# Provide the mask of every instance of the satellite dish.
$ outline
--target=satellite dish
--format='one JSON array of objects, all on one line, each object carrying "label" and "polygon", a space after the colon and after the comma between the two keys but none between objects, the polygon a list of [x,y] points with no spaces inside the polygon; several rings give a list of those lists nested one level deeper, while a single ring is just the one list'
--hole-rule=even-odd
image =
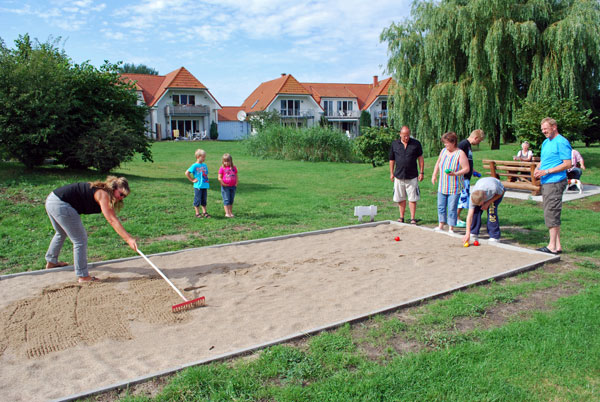
[{"label": "satellite dish", "polygon": [[240,121],[245,121],[245,120],[247,116],[245,111],[241,110],[237,113],[237,119]]}]

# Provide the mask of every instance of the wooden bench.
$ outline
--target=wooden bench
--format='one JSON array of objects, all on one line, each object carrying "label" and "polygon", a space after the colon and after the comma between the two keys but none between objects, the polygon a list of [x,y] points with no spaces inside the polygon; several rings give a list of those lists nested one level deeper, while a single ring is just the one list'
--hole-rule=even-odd
[{"label": "wooden bench", "polygon": [[483,160],[483,166],[487,171],[491,177],[494,177],[501,181],[505,188],[510,188],[522,190],[527,190],[531,191],[532,195],[539,195],[541,191],[541,185],[540,180],[534,177],[534,172],[539,162],[535,160],[540,158],[535,158],[532,162],[516,161],[488,160]]}]

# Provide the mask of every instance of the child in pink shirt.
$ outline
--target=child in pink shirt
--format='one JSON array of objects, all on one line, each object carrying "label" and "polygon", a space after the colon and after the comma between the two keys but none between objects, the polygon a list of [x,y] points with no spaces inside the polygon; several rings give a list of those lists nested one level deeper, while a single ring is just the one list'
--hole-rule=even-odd
[{"label": "child in pink shirt", "polygon": [[235,196],[238,178],[237,169],[233,164],[231,154],[225,153],[222,158],[222,165],[218,172],[218,179],[221,184],[221,192],[223,200],[225,215],[228,218],[233,218],[232,208]]}]

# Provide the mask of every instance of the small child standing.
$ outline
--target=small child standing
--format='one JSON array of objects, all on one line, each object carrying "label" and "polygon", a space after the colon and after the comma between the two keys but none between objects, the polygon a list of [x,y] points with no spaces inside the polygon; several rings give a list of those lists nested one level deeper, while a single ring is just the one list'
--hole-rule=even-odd
[{"label": "small child standing", "polygon": [[[206,156],[206,151],[199,149],[195,151],[196,163],[192,164],[189,169],[185,173],[186,177],[194,184],[194,207],[197,218],[208,218],[212,217],[207,213],[206,204],[207,206],[207,191],[209,187],[208,172],[208,166],[204,163]],[[199,209],[200,205],[202,209],[202,215]]]},{"label": "small child standing", "polygon": [[218,172],[218,179],[221,184],[221,192],[224,206],[225,216],[232,219],[234,216],[232,212],[238,178],[237,173],[238,173],[237,169],[233,164],[231,154],[225,153],[222,158],[222,165]]}]

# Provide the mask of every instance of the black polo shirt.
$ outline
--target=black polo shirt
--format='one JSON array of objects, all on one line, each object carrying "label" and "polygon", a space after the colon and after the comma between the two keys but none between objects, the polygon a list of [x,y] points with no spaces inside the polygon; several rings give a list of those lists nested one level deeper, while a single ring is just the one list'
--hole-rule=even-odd
[{"label": "black polo shirt", "polygon": [[465,139],[458,143],[458,148],[464,151],[467,156],[469,164],[470,169],[469,172],[464,175],[464,178],[470,180],[472,176],[474,168],[473,156],[471,144],[468,140],[469,139]]},{"label": "black polo shirt", "polygon": [[418,157],[422,156],[423,154],[421,143],[417,140],[413,138],[409,138],[406,148],[400,139],[394,140],[390,148],[389,156],[389,160],[395,162],[394,177],[408,180],[417,177],[419,173],[418,171],[417,162]]}]

